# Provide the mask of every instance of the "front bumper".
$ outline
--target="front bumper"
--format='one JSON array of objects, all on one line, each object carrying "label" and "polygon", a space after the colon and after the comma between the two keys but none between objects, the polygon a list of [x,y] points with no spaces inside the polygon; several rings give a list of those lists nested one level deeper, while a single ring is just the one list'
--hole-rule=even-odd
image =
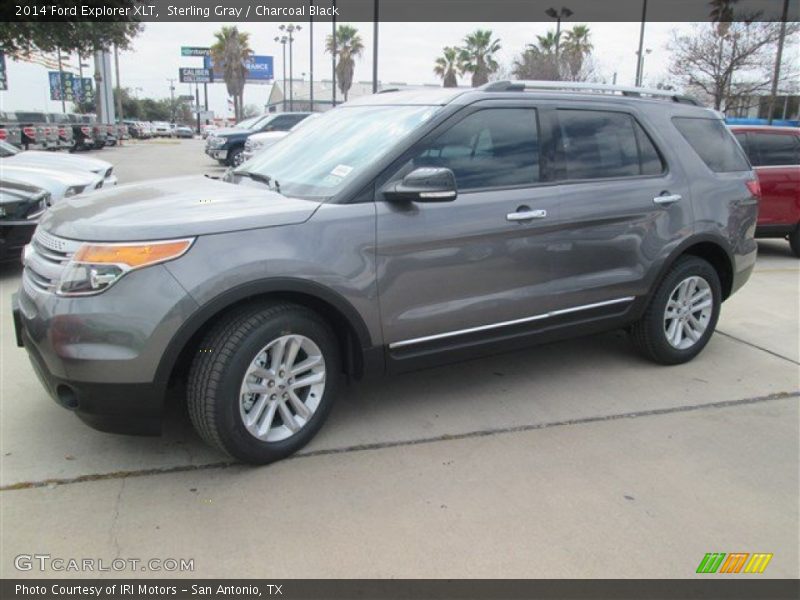
[{"label": "front bumper", "polygon": [[[196,310],[196,304],[163,266],[159,265],[127,275],[102,295],[76,298],[65,298],[37,290],[29,284],[24,273],[22,288],[11,300],[17,344],[24,346],[40,381],[57,404],[71,411],[94,429],[116,433],[154,435],[160,433],[163,407],[168,381],[156,377],[162,355],[186,314]],[[141,290],[159,290],[154,294],[143,294]]]},{"label": "front bumper", "polygon": [[223,160],[227,159],[227,155],[228,151],[224,146],[220,147],[215,147],[217,148],[207,147],[204,152],[210,157],[216,160]]}]

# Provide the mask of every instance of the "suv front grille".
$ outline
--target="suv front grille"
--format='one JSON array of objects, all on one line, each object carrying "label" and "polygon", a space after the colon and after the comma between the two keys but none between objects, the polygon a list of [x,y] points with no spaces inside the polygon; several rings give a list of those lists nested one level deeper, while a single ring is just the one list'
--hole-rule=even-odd
[{"label": "suv front grille", "polygon": [[31,242],[29,250],[25,255],[23,277],[23,284],[27,285],[40,292],[54,293],[61,276],[62,272],[74,253],[80,247],[81,242],[59,238],[37,229]]}]

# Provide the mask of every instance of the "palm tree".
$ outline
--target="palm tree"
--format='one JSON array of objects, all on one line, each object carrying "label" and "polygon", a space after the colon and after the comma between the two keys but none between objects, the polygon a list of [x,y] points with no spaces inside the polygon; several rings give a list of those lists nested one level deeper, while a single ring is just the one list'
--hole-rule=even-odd
[{"label": "palm tree", "polygon": [[458,61],[459,49],[455,47],[445,47],[443,50],[443,56],[437,58],[435,62],[434,73],[440,77],[443,81],[443,87],[448,88],[458,87],[457,79]]},{"label": "palm tree", "polygon": [[489,75],[497,71],[499,66],[493,56],[501,47],[499,39],[492,39],[492,30],[477,30],[464,38],[464,47],[459,49],[459,68],[462,74],[467,72],[472,73],[471,83],[473,87],[477,87],[488,82]]},{"label": "palm tree", "polygon": [[214,64],[221,68],[227,88],[228,94],[233,97],[235,120],[241,120],[243,109],[243,94],[247,71],[244,63],[253,54],[249,44],[249,33],[239,31],[237,27],[223,26],[221,30],[215,33],[216,41],[211,47],[211,53]]},{"label": "palm tree", "polygon": [[579,74],[583,66],[585,59],[593,52],[593,46],[591,42],[591,33],[589,27],[585,25],[574,25],[572,29],[565,32],[565,39],[561,46],[563,53],[565,63],[573,79]]},{"label": "palm tree", "polygon": [[541,53],[546,55],[555,54],[555,49],[557,45],[557,36],[554,31],[550,30],[543,36],[537,34],[537,44],[533,45],[530,45],[531,48],[538,49]]},{"label": "palm tree", "polygon": [[337,84],[346,102],[348,98],[348,93],[353,81],[355,58],[360,57],[365,47],[356,28],[348,25],[340,25],[336,31],[336,39],[334,44],[333,35],[328,35],[326,42],[326,52],[332,55],[338,54],[338,62],[336,66]]}]

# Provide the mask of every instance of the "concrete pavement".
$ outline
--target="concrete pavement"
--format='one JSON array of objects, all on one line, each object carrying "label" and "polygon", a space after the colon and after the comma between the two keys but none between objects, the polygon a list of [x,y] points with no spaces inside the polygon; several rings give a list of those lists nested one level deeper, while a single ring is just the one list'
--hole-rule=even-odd
[{"label": "concrete pavement", "polygon": [[[106,435],[89,429],[46,397],[21,350],[15,349],[8,302],[19,281],[17,268],[0,272],[0,427],[0,577],[42,575],[14,571],[13,556],[41,551],[57,556],[195,558],[194,576],[344,577],[690,577],[706,551],[774,552],[767,576],[798,577],[798,430],[800,265],[782,241],[763,242],[756,273],[744,289],[724,305],[718,333],[701,356],[688,365],[668,368],[652,365],[634,353],[621,331],[349,387],[320,435],[297,458],[265,468],[222,467],[228,460],[200,443],[178,407],[170,415],[163,438],[134,438]],[[200,141],[171,144],[138,144],[99,153],[115,164],[120,180],[224,170],[203,155]]]}]

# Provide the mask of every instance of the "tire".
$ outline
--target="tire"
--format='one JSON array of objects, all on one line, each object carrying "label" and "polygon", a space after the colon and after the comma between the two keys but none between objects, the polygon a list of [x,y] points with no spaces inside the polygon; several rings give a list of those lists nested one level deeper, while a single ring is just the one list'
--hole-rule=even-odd
[{"label": "tire", "polygon": [[[255,464],[267,464],[291,455],[307,444],[323,425],[338,392],[341,379],[339,348],[336,337],[325,321],[314,312],[304,307],[286,303],[256,303],[230,313],[215,325],[202,342],[190,369],[187,393],[187,402],[192,423],[200,436],[208,443],[240,461]],[[271,374],[280,340],[307,340],[314,349],[306,352],[306,344],[294,353],[296,366],[322,357],[313,369],[298,372],[294,383],[289,369]],[[293,384],[319,377],[320,367],[324,382],[290,391]],[[294,400],[302,401],[310,415],[303,419]],[[291,408],[290,417],[292,427],[300,427],[294,432],[284,416],[287,407]],[[262,428],[269,418],[265,432],[261,438],[251,431]],[[245,393],[246,386],[257,386],[259,393]],[[245,421],[255,414],[261,415],[253,424]],[[257,367],[263,379],[248,373]],[[273,400],[281,393],[285,399]]]},{"label": "tire", "polygon": [[797,258],[800,258],[800,224],[794,230],[788,237],[791,249],[794,254]]},{"label": "tire", "polygon": [[243,161],[243,147],[237,147],[229,151],[227,159],[227,165],[231,167],[238,167]]},{"label": "tire", "polygon": [[[657,287],[643,316],[630,328],[630,335],[634,344],[641,353],[655,362],[666,365],[682,364],[691,360],[701,352],[714,332],[719,315],[722,297],[719,277],[715,269],[705,260],[692,256],[683,256],[678,259]],[[696,284],[693,292],[690,282],[687,288],[689,296],[699,298],[691,307],[683,306],[676,294],[680,294],[679,286],[692,280]],[[684,337],[678,345],[669,339],[670,331]],[[669,301],[671,314],[682,315],[677,319],[669,319],[666,313]],[[706,300],[709,296],[712,304],[705,308]],[[681,319],[688,321],[686,327],[681,323]]]},{"label": "tire", "polygon": [[217,162],[222,166],[228,166],[227,164],[227,160],[219,160],[218,158]]}]

